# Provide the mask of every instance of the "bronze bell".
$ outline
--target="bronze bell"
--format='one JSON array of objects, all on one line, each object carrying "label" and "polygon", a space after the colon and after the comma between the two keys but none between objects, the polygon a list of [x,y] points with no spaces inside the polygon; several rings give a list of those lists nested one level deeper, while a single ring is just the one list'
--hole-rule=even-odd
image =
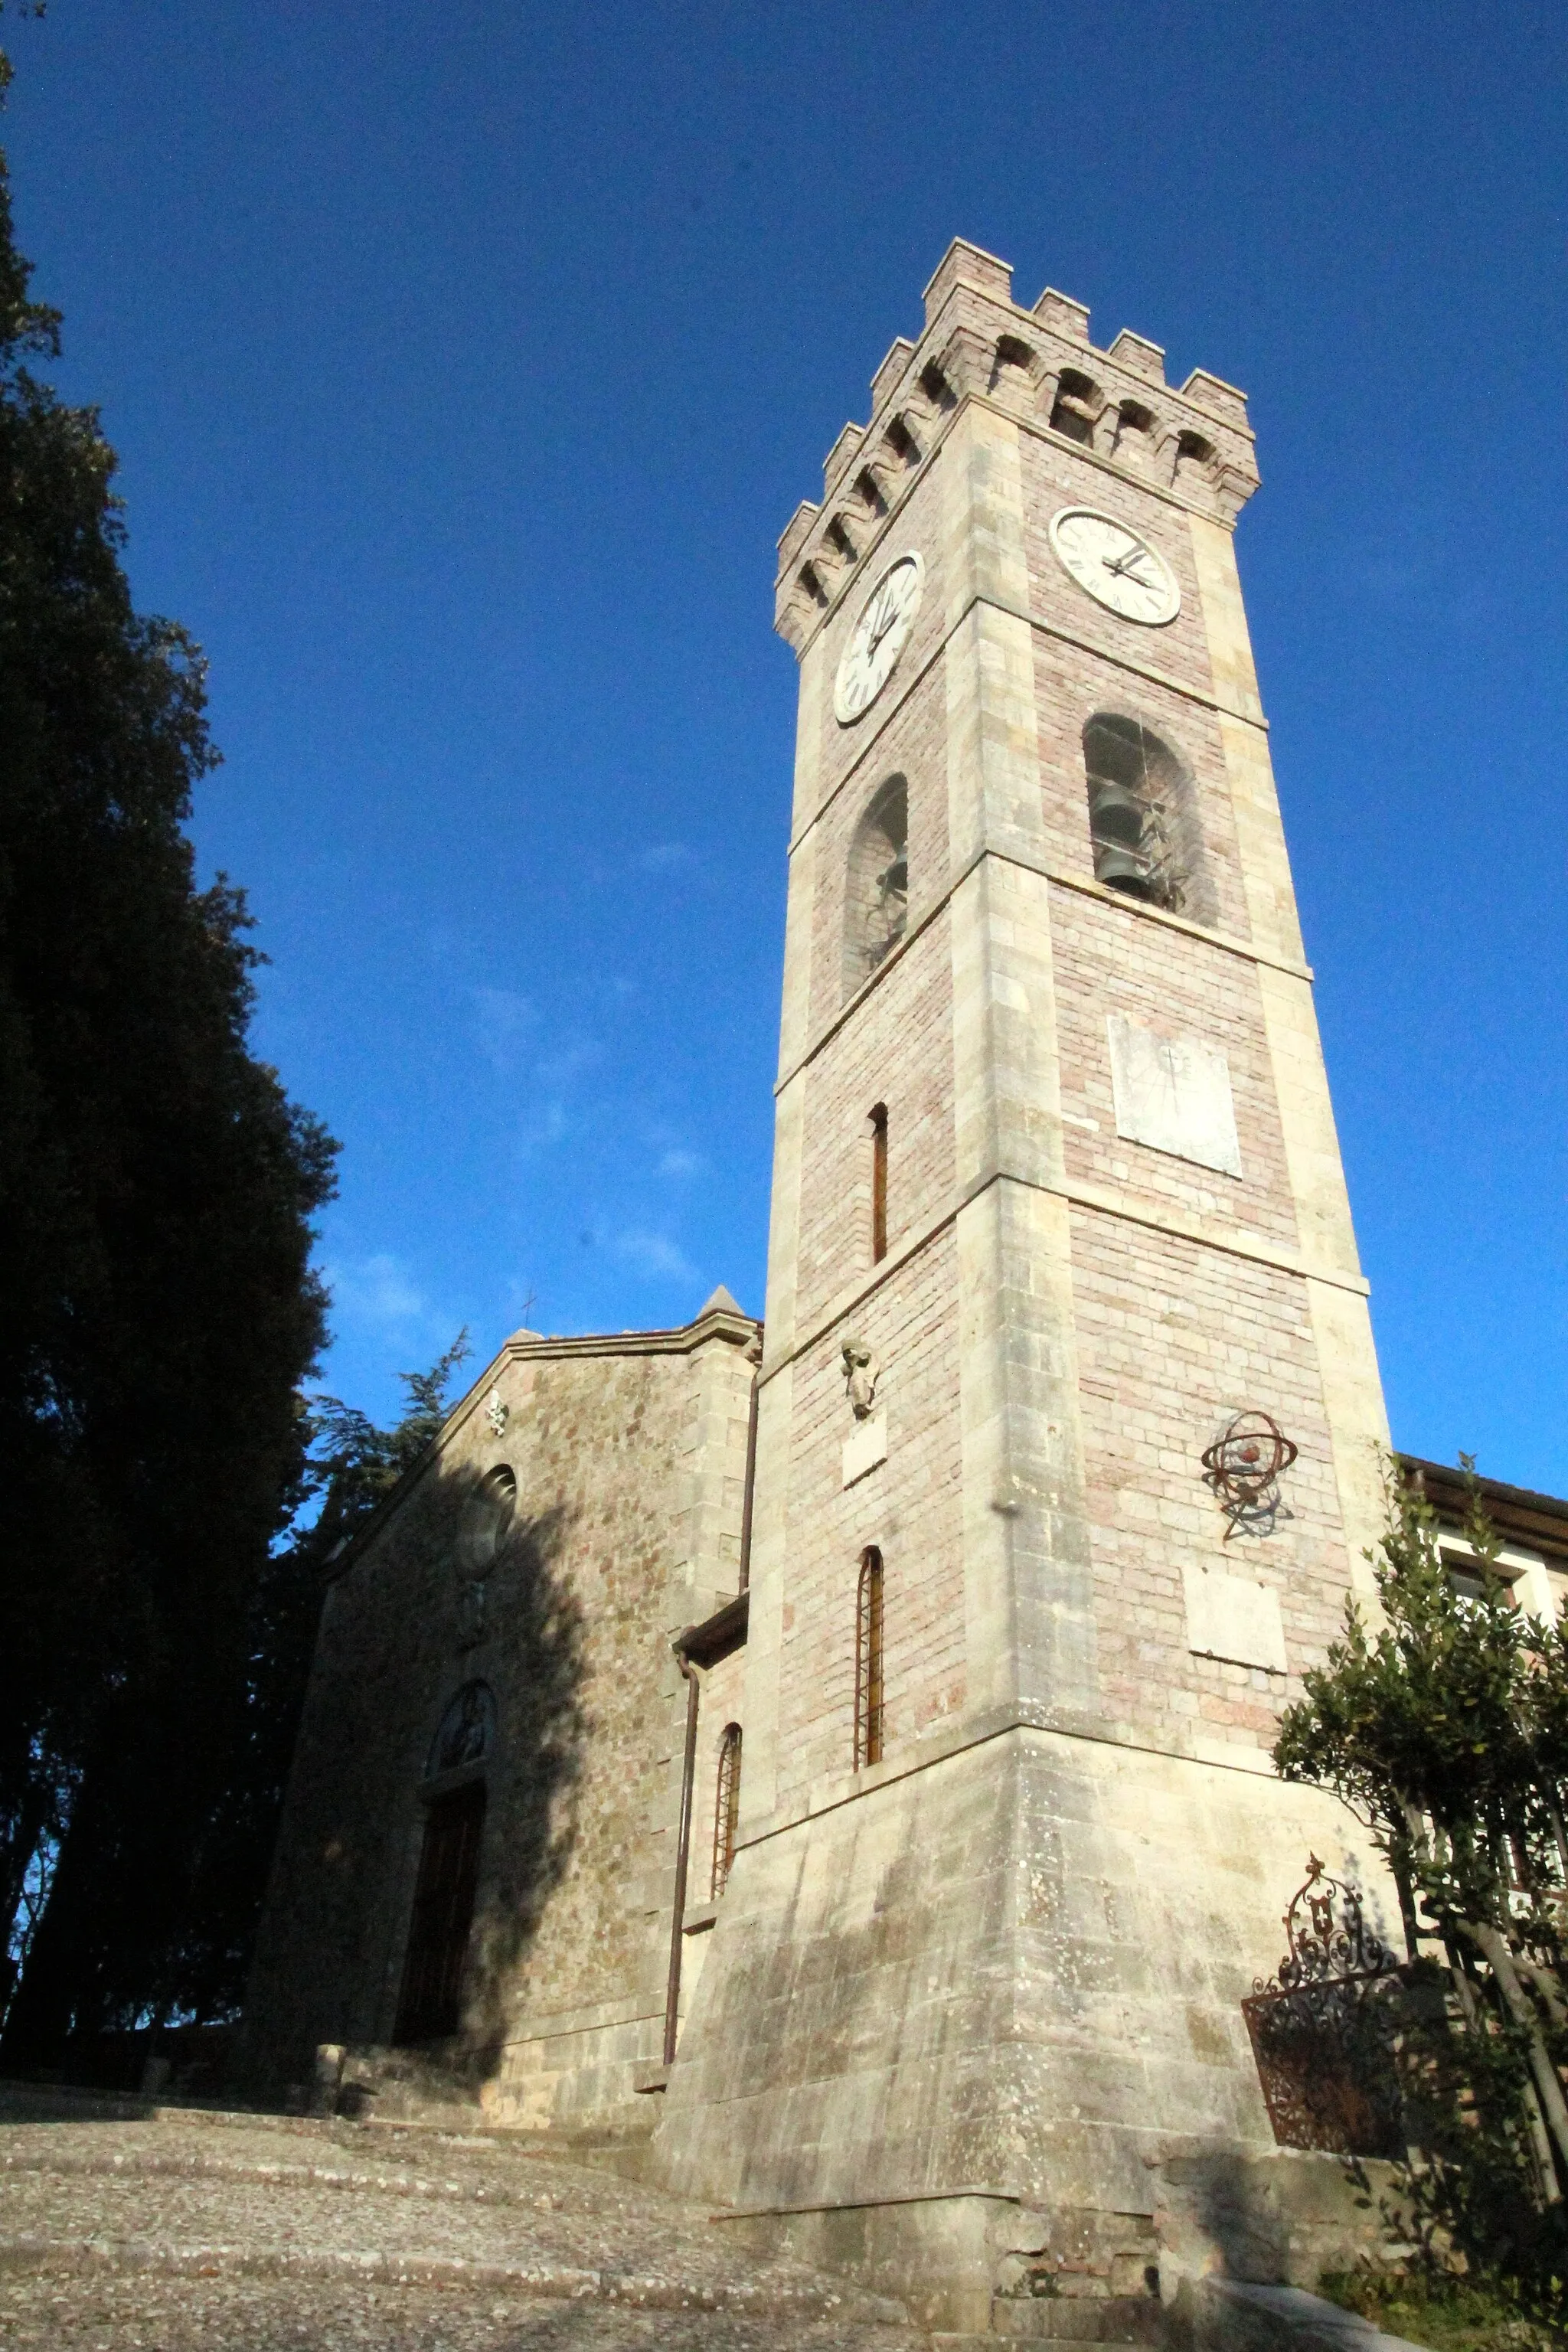
[{"label": "bronze bell", "polygon": [[1143,798],[1129,786],[1110,780],[1095,779],[1091,781],[1090,803],[1091,830],[1097,841],[1114,843],[1133,850],[1141,846],[1149,814]]}]

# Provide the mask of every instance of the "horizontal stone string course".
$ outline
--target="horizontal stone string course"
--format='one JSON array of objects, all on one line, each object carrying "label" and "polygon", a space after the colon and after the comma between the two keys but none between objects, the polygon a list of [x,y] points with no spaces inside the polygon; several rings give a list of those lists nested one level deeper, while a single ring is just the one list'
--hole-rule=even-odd
[{"label": "horizontal stone string course", "polygon": [[[1051,624],[995,599],[974,595],[954,619],[946,635],[928,646],[919,662],[911,664],[908,685],[912,687],[939,667],[945,656],[949,639],[978,606],[1023,618],[1038,637],[1093,655],[1102,667],[1137,679],[1160,691],[1268,738],[1269,723],[1259,709],[1196,684],[1092,642],[1072,628]],[[900,714],[891,709],[877,717],[865,733],[858,735],[853,756],[835,783],[830,799],[813,811],[793,835],[789,846],[791,856],[802,845],[818,817],[868,764],[886,764],[889,732]]]}]

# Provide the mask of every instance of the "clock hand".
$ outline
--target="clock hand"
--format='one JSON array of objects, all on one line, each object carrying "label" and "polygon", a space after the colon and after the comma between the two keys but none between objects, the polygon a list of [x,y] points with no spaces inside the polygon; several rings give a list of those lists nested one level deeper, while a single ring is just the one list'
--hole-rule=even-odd
[{"label": "clock hand", "polygon": [[1159,584],[1140,575],[1131,567],[1144,560],[1149,551],[1138,549],[1130,551],[1114,562],[1109,558],[1101,558],[1106,568],[1115,575],[1125,576],[1144,586],[1153,586]]}]

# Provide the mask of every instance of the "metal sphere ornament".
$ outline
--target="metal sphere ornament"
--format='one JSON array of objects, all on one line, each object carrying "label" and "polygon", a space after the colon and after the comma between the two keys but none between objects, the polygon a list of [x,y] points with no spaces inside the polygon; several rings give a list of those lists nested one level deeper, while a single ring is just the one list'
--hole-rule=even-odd
[{"label": "metal sphere ornament", "polygon": [[1266,1533],[1279,1509],[1278,1480],[1298,1458],[1298,1448],[1268,1412],[1247,1409],[1236,1414],[1217,1439],[1205,1449],[1201,1458],[1205,1477],[1229,1521],[1226,1540],[1242,1527]]}]

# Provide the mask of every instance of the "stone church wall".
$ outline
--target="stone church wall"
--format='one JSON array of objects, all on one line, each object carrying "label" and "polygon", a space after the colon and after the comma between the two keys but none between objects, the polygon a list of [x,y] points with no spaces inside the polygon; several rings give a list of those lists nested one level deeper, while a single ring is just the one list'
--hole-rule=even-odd
[{"label": "stone church wall", "polygon": [[[625,2129],[643,2122],[631,2078],[659,2055],[685,1699],[669,1640],[736,1590],[753,1325],[724,1304],[682,1331],[580,1341],[510,1341],[330,1586],[247,2014],[244,2060],[253,2080],[306,2082],[318,2043],[367,2053],[393,2042],[427,1799],[482,1769],[488,1802],[458,2042],[434,2053],[459,2064],[492,2112],[568,2127]],[[479,1678],[495,1694],[496,1738],[482,1764],[432,1777],[431,1743],[455,1693]],[[517,1508],[477,1601],[464,1548],[464,1511],[480,1479],[503,1464],[517,1478]]]}]

